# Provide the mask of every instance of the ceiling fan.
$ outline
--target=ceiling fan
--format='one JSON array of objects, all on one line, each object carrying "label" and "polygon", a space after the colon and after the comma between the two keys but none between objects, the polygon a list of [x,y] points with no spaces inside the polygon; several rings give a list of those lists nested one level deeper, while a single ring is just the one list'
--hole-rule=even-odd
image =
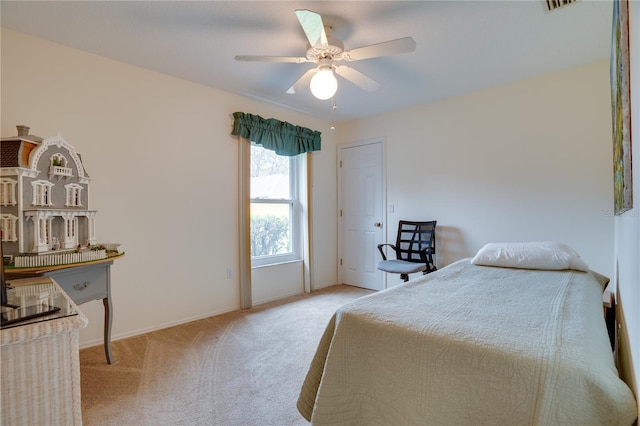
[{"label": "ceiling fan", "polygon": [[323,100],[333,97],[337,89],[337,82],[334,73],[346,79],[362,89],[368,91],[372,91],[380,87],[380,83],[360,72],[346,65],[335,65],[341,61],[355,61],[414,51],[416,43],[411,37],[406,37],[370,45],[346,51],[343,44],[340,40],[331,37],[332,27],[324,25],[322,18],[318,13],[303,9],[297,9],[295,13],[304,31],[309,43],[305,57],[246,55],[238,55],[234,58],[239,61],[272,62],[303,63],[318,63],[317,67],[306,71],[286,92],[290,94],[299,93],[301,89],[309,84],[312,94],[317,98]]}]

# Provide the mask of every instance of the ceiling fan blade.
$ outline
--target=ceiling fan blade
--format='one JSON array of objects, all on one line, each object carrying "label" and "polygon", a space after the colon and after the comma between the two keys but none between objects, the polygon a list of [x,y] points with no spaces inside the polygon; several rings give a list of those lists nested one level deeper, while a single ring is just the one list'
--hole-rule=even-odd
[{"label": "ceiling fan blade", "polygon": [[328,45],[327,37],[322,19],[320,15],[312,11],[303,9],[297,9],[295,12],[309,42],[312,47],[319,47]]},{"label": "ceiling fan blade", "polygon": [[317,72],[317,68],[312,68],[304,73],[286,92],[288,94],[293,94],[300,93],[305,87],[309,87],[309,83],[313,75]]},{"label": "ceiling fan blade", "polygon": [[378,82],[374,80],[360,72],[346,65],[336,66],[335,71],[337,74],[353,83],[362,89],[366,91],[373,91],[377,89],[381,86]]},{"label": "ceiling fan blade", "polygon": [[347,51],[342,53],[342,59],[349,61],[353,61],[403,53],[415,51],[416,43],[410,36],[398,39],[362,47]]},{"label": "ceiling fan blade", "polygon": [[241,61],[266,62],[273,62],[296,63],[303,63],[308,62],[308,59],[304,57],[272,56],[249,55],[237,55],[234,60]]}]

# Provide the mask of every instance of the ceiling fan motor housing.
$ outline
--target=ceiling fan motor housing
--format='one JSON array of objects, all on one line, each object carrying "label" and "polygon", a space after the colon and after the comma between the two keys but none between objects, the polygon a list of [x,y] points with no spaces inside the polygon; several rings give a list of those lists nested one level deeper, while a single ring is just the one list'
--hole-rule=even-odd
[{"label": "ceiling fan motor housing", "polygon": [[307,59],[311,61],[316,62],[322,59],[330,59],[339,60],[344,50],[344,44],[339,40],[328,36],[327,38],[328,44],[324,46],[320,46],[316,47],[309,46],[306,55]]},{"label": "ceiling fan motor housing", "polygon": [[329,58],[318,59],[318,64],[317,69],[320,70],[325,69],[329,69],[329,70],[333,69],[333,60]]}]

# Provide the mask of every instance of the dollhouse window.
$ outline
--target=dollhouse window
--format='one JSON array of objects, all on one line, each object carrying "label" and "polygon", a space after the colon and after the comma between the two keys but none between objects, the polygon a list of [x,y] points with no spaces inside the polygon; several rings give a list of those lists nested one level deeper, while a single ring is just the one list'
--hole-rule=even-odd
[{"label": "dollhouse window", "polygon": [[18,218],[15,215],[4,214],[0,216],[0,232],[2,236],[1,240],[4,242],[13,242],[17,241],[17,231],[16,233],[17,226],[16,226]]},{"label": "dollhouse window", "polygon": [[66,193],[66,201],[65,206],[70,207],[78,207],[82,206],[81,200],[81,196],[82,186],[77,184],[71,184],[65,185]]},{"label": "dollhouse window", "polygon": [[61,154],[54,154],[51,158],[51,165],[57,167],[66,167],[67,161],[65,157]]},{"label": "dollhouse window", "polygon": [[73,170],[67,167],[68,162],[66,158],[62,154],[58,153],[51,156],[50,160],[49,177],[58,176],[58,180],[59,179],[64,176],[67,179],[73,176]]},{"label": "dollhouse window", "polygon": [[53,206],[51,194],[51,189],[54,184],[50,182],[46,181],[32,181],[33,191],[33,195],[32,204],[35,206]]},{"label": "dollhouse window", "polygon": [[12,206],[17,204],[15,193],[16,193],[15,189],[16,187],[17,181],[10,179],[0,179],[0,205],[5,206]]}]

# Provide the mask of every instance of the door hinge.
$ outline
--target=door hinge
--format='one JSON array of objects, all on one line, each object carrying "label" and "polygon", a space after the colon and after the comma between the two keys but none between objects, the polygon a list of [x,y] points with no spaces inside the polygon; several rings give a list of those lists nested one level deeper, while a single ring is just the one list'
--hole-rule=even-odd
[{"label": "door hinge", "polygon": [[339,167],[342,168],[342,160],[340,160],[339,163]]},{"label": "door hinge", "polygon": [[343,212],[342,209],[340,209],[339,214],[340,218],[341,217],[343,216]]},{"label": "door hinge", "polygon": [[340,266],[344,265],[343,264],[343,260],[341,257],[340,262]]}]

